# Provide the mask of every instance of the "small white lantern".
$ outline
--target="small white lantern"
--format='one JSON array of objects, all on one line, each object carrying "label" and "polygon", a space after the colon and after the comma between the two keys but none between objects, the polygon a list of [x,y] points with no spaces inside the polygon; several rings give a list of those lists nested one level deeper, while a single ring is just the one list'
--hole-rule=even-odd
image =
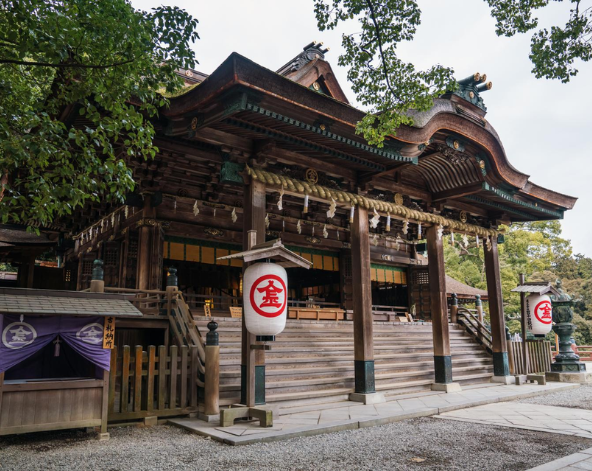
[{"label": "small white lantern", "polygon": [[287,315],[288,283],[286,270],[278,264],[272,263],[255,263],[247,268],[244,273],[243,284],[243,301],[246,329],[252,334],[259,336],[276,336],[285,329]]},{"label": "small white lantern", "polygon": [[526,297],[526,320],[527,328],[533,335],[544,335],[551,331],[552,325],[552,306],[550,297],[546,295],[531,294]]}]

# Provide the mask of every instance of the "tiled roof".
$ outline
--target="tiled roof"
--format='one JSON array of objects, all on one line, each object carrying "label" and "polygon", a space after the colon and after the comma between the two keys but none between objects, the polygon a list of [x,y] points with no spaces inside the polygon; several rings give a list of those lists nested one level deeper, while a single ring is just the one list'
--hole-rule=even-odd
[{"label": "tiled roof", "polygon": [[43,290],[34,290],[2,289],[0,293],[0,314],[70,315],[99,316],[136,317],[143,315],[129,300],[118,297],[93,293],[79,293],[65,292],[67,296],[61,296],[55,291],[48,292],[48,295],[44,295]]}]

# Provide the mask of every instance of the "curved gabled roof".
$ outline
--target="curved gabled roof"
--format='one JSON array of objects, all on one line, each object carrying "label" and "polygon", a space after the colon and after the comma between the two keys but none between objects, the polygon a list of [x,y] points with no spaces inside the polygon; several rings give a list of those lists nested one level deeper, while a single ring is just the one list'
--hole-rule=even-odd
[{"label": "curved gabled roof", "polygon": [[[184,94],[171,98],[169,108],[161,110],[161,115],[167,118],[169,135],[189,135],[201,126],[216,126],[225,132],[239,127],[250,136],[264,136],[265,132],[273,139],[285,139],[298,152],[298,147],[314,145],[328,163],[350,162],[352,170],[371,170],[378,176],[406,165],[417,165],[436,144],[443,145],[448,142],[448,137],[463,141],[478,158],[472,164],[481,166],[484,175],[470,185],[480,184],[481,188],[475,187],[472,195],[467,196],[476,204],[492,207],[510,207],[519,220],[561,218],[564,211],[573,207],[577,199],[539,186],[531,182],[528,175],[514,168],[509,161],[499,137],[494,128],[484,118],[484,111],[454,94],[436,100],[433,108],[426,113],[413,112],[414,126],[401,126],[394,138],[387,139],[384,149],[373,148],[365,143],[361,137],[355,134],[355,127],[365,113],[334,97],[324,94],[261,66],[234,52],[205,80]],[[317,68],[324,60],[318,57],[308,62]],[[293,73],[288,69],[279,71],[287,75]],[[241,99],[228,98],[240,93]],[[292,131],[300,137],[294,142]]]}]

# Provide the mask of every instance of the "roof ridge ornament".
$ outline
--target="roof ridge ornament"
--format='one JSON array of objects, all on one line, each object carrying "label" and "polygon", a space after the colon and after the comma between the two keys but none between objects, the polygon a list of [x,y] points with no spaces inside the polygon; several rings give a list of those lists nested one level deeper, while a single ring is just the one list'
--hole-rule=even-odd
[{"label": "roof ridge ornament", "polygon": [[316,59],[325,60],[325,54],[331,49],[328,47],[324,47],[322,42],[318,42],[315,40],[303,47],[303,51],[288,63],[278,70],[278,74],[285,75],[298,70],[308,63]]},{"label": "roof ridge ornament", "polygon": [[467,101],[485,111],[487,111],[487,109],[480,94],[489,90],[492,88],[492,81],[487,82],[487,75],[477,72],[471,76],[458,80],[458,89],[451,93]]}]

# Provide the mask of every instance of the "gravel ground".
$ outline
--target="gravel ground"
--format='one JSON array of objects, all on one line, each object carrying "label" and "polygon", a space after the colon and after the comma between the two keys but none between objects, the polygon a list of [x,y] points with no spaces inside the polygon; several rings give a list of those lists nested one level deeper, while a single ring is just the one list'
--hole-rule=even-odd
[{"label": "gravel ground", "polygon": [[566,407],[592,410],[592,385],[581,385],[580,387],[543,395],[536,397],[518,400],[518,402],[554,406]]},{"label": "gravel ground", "polygon": [[481,471],[511,469],[515,471],[524,470],[591,447],[592,440],[574,437],[431,418],[419,418],[377,427],[295,439],[273,443],[233,447],[221,444],[169,426],[146,428],[126,427],[111,429],[111,441],[101,442],[90,439],[88,435],[80,431],[47,432],[16,437],[0,438],[0,470],[30,471],[69,470],[113,471],[134,470],[222,470],[227,471],[243,469],[274,470],[475,470]]}]

